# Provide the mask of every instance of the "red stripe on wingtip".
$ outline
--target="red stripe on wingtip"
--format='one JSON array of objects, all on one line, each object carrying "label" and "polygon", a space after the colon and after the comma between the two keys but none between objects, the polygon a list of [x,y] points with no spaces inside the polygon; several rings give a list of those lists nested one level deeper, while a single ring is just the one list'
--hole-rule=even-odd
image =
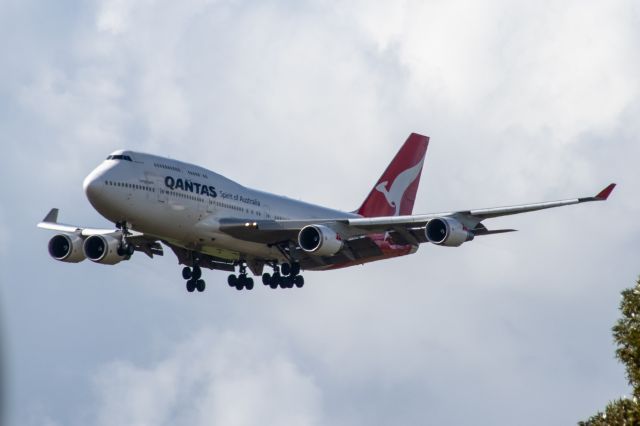
[{"label": "red stripe on wingtip", "polygon": [[610,195],[614,189],[616,185],[615,183],[611,183],[611,184],[597,194],[595,198],[599,199],[600,200],[607,200],[607,199]]}]

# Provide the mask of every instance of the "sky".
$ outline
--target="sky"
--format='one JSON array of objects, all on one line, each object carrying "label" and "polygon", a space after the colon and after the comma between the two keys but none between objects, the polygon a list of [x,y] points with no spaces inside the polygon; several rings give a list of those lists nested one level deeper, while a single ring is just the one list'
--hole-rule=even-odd
[{"label": "sky", "polygon": [[[0,0],[0,174],[4,201],[0,205],[0,296],[5,425],[277,425],[572,424],[593,414],[610,400],[630,393],[610,335],[622,289],[632,286],[640,273],[639,174],[640,143],[640,6],[637,1],[377,1],[106,0],[43,2],[31,0]],[[415,255],[338,271],[307,273],[304,289],[273,290],[260,286],[248,293],[228,288],[224,272],[206,271],[207,292],[188,295],[172,252],[154,261],[140,254],[116,266],[59,263],[48,257],[46,246],[52,234],[34,227],[52,207],[59,207],[61,221],[84,226],[110,226],[89,204],[82,191],[82,179],[114,149],[129,148],[200,164],[248,186],[344,210],[356,209],[411,131],[432,137],[414,211],[421,213],[487,207],[592,195],[611,182],[619,183],[609,201],[486,221],[488,228],[516,228],[517,233],[478,238],[457,249],[424,244]]]}]

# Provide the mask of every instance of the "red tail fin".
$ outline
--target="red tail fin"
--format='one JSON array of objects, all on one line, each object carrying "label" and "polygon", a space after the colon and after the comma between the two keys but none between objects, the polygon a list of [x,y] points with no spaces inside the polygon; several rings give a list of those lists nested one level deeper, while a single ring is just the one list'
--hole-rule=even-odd
[{"label": "red tail fin", "polygon": [[429,140],[429,137],[412,133],[396,155],[357,212],[361,215],[367,217],[411,215],[418,187],[423,164]]}]

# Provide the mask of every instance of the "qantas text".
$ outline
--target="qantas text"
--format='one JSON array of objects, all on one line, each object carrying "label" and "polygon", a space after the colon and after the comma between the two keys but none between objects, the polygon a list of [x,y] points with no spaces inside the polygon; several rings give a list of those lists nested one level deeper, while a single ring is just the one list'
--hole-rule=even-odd
[{"label": "qantas text", "polygon": [[182,178],[175,178],[171,176],[166,176],[164,182],[166,187],[170,188],[172,190],[176,190],[178,189],[201,195],[206,195],[216,199],[217,193],[215,187],[202,184],[201,183],[193,182],[187,179],[183,180]]}]

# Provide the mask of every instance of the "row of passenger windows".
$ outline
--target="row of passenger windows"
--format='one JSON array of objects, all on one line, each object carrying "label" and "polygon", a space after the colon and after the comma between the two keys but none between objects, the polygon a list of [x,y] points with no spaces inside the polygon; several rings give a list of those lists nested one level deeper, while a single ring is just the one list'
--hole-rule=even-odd
[{"label": "row of passenger windows", "polygon": [[177,167],[164,164],[160,163],[153,163],[156,168],[159,168],[171,170],[179,172],[181,172],[181,170]]},{"label": "row of passenger windows", "polygon": [[[109,186],[121,187],[151,192],[155,192],[155,188],[147,186],[107,180],[105,184]],[[221,207],[236,211],[254,214],[261,216],[263,214],[258,210],[253,210],[218,201],[209,200],[209,203]],[[204,198],[176,191],[172,191],[160,190],[161,193],[185,199],[189,199],[193,201],[204,202]],[[273,219],[280,220],[286,220],[287,218],[275,215]]]},{"label": "row of passenger windows", "polygon": [[207,177],[206,175],[202,175],[201,173],[189,170],[187,170],[187,173],[190,175],[200,177]]},{"label": "row of passenger windows", "polygon": [[225,203],[223,202],[218,201],[214,202],[214,204],[220,207],[229,209],[237,211],[251,213],[255,213],[260,214],[259,212],[255,212],[251,211],[248,209],[230,204]]},{"label": "row of passenger windows", "polygon": [[124,182],[120,182],[107,180],[105,183],[108,186],[112,186],[128,188],[138,190],[146,191],[151,192],[155,192],[155,188],[143,185],[133,184],[132,184]]},{"label": "row of passenger windows", "polygon": [[194,201],[202,202],[206,201],[203,198],[180,192],[174,191],[160,190],[161,194],[165,194],[181,198],[193,200]]},{"label": "row of passenger windows", "polygon": [[[253,214],[260,216],[262,216],[261,212],[257,210],[253,210],[218,201],[209,200],[209,204],[228,209],[241,212]],[[175,191],[171,191],[161,190],[161,193],[180,198],[193,200],[194,201],[203,202],[207,201],[204,198],[195,196],[181,192]]]},{"label": "row of passenger windows", "polygon": [[[178,172],[182,172],[180,168],[173,166],[161,163],[153,163],[156,168],[160,168],[174,171]],[[187,173],[192,176],[204,178],[208,178],[209,177],[205,174],[198,172],[190,170],[187,170]]]},{"label": "row of passenger windows", "polygon": [[121,160],[132,161],[131,157],[127,155],[109,155],[107,158],[107,160]]}]

